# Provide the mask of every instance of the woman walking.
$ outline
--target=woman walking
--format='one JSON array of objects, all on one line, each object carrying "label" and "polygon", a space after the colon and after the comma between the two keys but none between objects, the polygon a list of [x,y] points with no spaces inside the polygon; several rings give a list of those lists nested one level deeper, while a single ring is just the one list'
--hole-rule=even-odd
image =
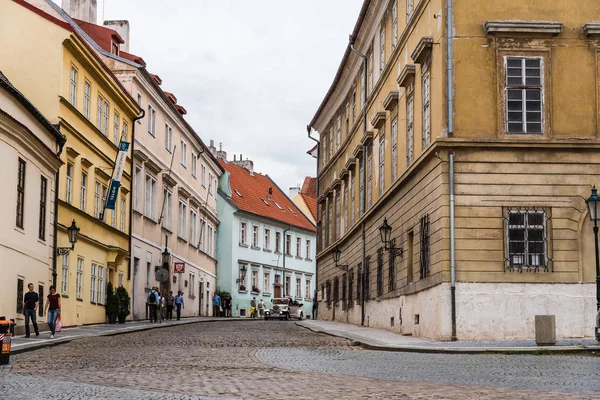
[{"label": "woman walking", "polygon": [[51,335],[50,338],[53,339],[55,334],[56,323],[61,311],[61,298],[60,294],[56,293],[55,286],[53,285],[49,287],[50,292],[47,297],[44,314],[47,315],[47,322],[51,331]]}]

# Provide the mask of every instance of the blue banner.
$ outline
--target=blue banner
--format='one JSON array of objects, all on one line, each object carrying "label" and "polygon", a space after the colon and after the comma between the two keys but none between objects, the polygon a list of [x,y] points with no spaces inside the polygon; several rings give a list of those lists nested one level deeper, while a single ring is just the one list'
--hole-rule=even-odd
[{"label": "blue banner", "polygon": [[129,147],[130,143],[122,141],[119,146],[119,150],[116,161],[112,176],[108,193],[105,205],[105,209],[115,210],[116,206],[118,193],[121,183],[121,179],[124,169],[126,161],[127,154]]}]

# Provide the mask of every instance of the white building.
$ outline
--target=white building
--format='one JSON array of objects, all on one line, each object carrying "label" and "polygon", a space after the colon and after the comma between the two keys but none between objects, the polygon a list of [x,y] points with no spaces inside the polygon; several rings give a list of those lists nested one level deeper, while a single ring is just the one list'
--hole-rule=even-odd
[{"label": "white building", "polygon": [[45,320],[43,316],[43,302],[56,270],[54,250],[56,246],[68,246],[68,243],[55,243],[55,195],[56,175],[61,164],[59,156],[66,139],[9,81],[0,71],[0,157],[3,167],[2,183],[3,187],[2,205],[0,211],[0,276],[0,316],[16,320],[18,326],[17,333],[23,330],[23,296],[27,289],[28,283],[34,283],[34,289],[40,296],[40,302],[38,323]]}]

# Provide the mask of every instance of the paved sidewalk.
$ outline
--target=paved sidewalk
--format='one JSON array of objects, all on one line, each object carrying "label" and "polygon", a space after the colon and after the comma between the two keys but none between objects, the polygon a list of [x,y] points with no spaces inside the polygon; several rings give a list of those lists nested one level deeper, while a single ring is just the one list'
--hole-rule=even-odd
[{"label": "paved sidewalk", "polygon": [[247,318],[225,318],[203,317],[192,317],[188,318],[184,318],[179,321],[175,320],[167,321],[160,323],[152,323],[148,320],[134,321],[128,321],[124,324],[105,324],[89,325],[63,328],[61,332],[56,334],[54,339],[50,339],[50,331],[41,332],[37,338],[33,333],[30,338],[25,338],[24,335],[14,337],[12,341],[11,354],[16,354],[65,343],[78,339],[89,337],[102,336],[108,336],[140,331],[151,329],[205,322],[237,320],[247,320]]},{"label": "paved sidewalk", "polygon": [[315,332],[328,334],[352,340],[365,347],[374,350],[405,351],[439,353],[458,353],[463,354],[474,353],[535,353],[556,352],[589,352],[600,351],[600,347],[594,338],[568,339],[559,339],[555,346],[537,346],[534,340],[477,341],[436,341],[398,334],[386,330],[329,321],[313,320],[297,321],[297,325],[307,328]]}]

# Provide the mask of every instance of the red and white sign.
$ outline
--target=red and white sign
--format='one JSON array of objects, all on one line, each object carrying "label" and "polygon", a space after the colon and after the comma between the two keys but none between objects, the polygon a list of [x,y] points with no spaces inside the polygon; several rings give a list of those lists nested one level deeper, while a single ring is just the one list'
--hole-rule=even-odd
[{"label": "red and white sign", "polygon": [[178,262],[174,263],[174,273],[185,273],[185,263],[183,262]]}]

